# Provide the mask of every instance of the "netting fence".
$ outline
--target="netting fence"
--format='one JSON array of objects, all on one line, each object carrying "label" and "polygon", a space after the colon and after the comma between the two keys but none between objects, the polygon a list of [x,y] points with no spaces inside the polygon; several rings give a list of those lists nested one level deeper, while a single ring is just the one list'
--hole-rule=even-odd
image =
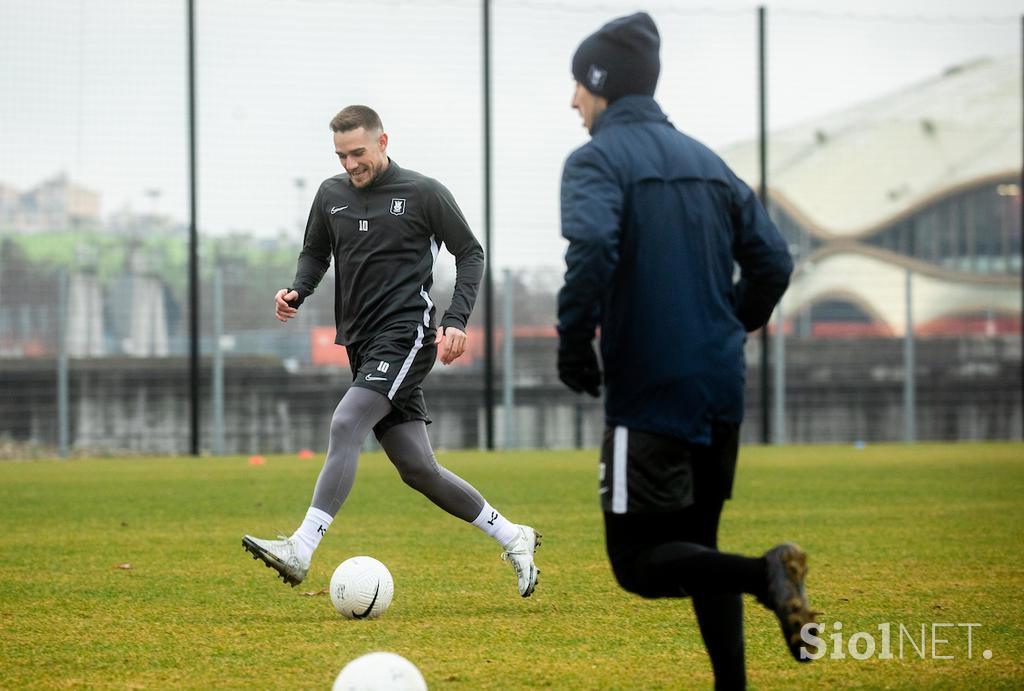
[{"label": "netting fence", "polygon": [[[1021,22],[1017,16],[905,16],[768,9],[766,29],[768,206],[795,258],[798,270],[765,338],[749,338],[746,442],[853,442],[1022,438],[1021,320]],[[0,404],[0,456],[39,453],[187,453],[190,445],[188,63],[186,6],[182,0],[51,2],[0,5]],[[196,2],[196,206],[200,261],[200,440],[202,452],[250,454],[324,449],[331,413],[351,382],[345,349],[334,345],[332,272],[290,324],[273,318],[273,294],[291,282],[310,203],[320,181],[340,171],[326,123],[344,105],[366,102],[382,115],[394,161],[443,181],[483,240],[483,27],[480,2]],[[601,405],[568,393],[555,376],[555,305],[565,245],[559,235],[558,185],[564,157],[588,137],[571,107],[570,55],[583,37],[632,5],[491,1],[493,179],[494,443],[511,449],[595,446],[603,428]],[[760,183],[757,11],[663,5],[649,8],[662,34],[662,72],[656,97],[677,127],[713,147],[755,190]],[[432,441],[440,448],[477,448],[487,445],[482,298],[469,325],[470,350],[451,366],[437,366],[426,383]],[[443,312],[454,284],[454,262],[442,251],[435,269],[434,301]]]}]

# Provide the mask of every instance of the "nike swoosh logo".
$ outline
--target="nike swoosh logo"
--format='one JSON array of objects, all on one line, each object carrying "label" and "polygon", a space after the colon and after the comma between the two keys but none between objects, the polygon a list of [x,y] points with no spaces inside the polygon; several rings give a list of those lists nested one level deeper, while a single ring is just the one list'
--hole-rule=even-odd
[{"label": "nike swoosh logo", "polygon": [[380,584],[378,580],[378,582],[373,598],[371,602],[364,612],[360,613],[353,611],[352,615],[354,619],[362,619],[367,617],[371,612],[374,606],[378,596]]},{"label": "nike swoosh logo", "polygon": [[387,378],[385,377],[374,376],[370,374],[368,374],[364,377],[368,381],[387,381]]},{"label": "nike swoosh logo", "polygon": [[332,207],[330,214],[333,215],[336,213],[340,211],[348,208],[348,205],[341,207]]}]

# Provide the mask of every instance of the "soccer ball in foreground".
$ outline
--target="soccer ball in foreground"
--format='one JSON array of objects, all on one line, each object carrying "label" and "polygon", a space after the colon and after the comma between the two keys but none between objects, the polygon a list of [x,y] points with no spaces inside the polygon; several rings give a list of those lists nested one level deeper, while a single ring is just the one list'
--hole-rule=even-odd
[{"label": "soccer ball in foreground", "polygon": [[427,686],[423,677],[415,665],[400,655],[388,652],[373,652],[352,660],[341,670],[332,687],[332,691],[427,691]]},{"label": "soccer ball in foreground", "polygon": [[337,611],[345,617],[352,619],[374,619],[384,613],[392,602],[394,591],[394,583],[390,571],[379,561],[369,556],[359,556],[348,559],[339,565],[332,576],[330,584],[330,597]]}]

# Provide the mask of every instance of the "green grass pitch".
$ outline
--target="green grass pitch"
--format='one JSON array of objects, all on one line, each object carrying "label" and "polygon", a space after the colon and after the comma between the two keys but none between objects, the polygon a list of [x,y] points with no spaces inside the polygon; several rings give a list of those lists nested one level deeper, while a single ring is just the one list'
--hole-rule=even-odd
[{"label": "green grass pitch", "polygon": [[[0,688],[327,688],[346,661],[372,650],[392,650],[417,663],[432,689],[648,689],[711,688],[711,671],[687,600],[643,600],[618,590],[606,560],[596,492],[596,451],[578,452],[440,453],[439,460],[474,484],[510,519],[533,524],[545,535],[537,560],[543,572],[534,598],[519,599],[513,573],[489,538],[439,510],[403,484],[382,454],[363,455],[353,492],[318,552],[306,582],[292,590],[241,549],[243,533],[268,536],[293,530],[304,514],[321,461],[272,456],[260,467],[241,459],[102,459],[0,463]],[[845,657],[798,665],[786,653],[773,615],[746,598],[747,674],[753,688],[1020,688],[1024,683],[1024,568],[1024,444],[743,448],[733,501],[727,504],[720,533],[723,550],[758,554],[783,538],[797,540],[809,553],[808,595],[822,617],[831,654],[835,622],[841,622]],[[359,553],[374,556],[390,567],[396,582],[395,602],[379,621],[348,621],[336,615],[327,596],[303,595],[324,588],[336,564]],[[853,633],[866,632],[881,646],[883,624],[890,624],[892,659],[853,659],[846,646]],[[922,625],[927,626],[923,658],[919,651]]]}]

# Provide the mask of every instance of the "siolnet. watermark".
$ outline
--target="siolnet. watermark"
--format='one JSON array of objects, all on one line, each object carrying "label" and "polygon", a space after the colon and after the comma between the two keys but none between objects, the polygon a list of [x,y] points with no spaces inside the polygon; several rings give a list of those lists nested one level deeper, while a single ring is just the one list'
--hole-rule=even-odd
[{"label": "siolnet. watermark", "polygon": [[[946,660],[961,658],[972,659],[978,656],[977,630],[983,626],[979,623],[961,623],[939,622],[912,624],[886,622],[878,624],[875,631],[858,631],[844,635],[842,622],[836,621],[829,627],[816,623],[805,624],[801,630],[801,658],[816,660],[828,656],[832,659],[844,659],[848,657],[858,660],[876,659],[885,660],[911,658]],[[979,655],[987,660],[992,658],[993,652],[986,647]]]}]

